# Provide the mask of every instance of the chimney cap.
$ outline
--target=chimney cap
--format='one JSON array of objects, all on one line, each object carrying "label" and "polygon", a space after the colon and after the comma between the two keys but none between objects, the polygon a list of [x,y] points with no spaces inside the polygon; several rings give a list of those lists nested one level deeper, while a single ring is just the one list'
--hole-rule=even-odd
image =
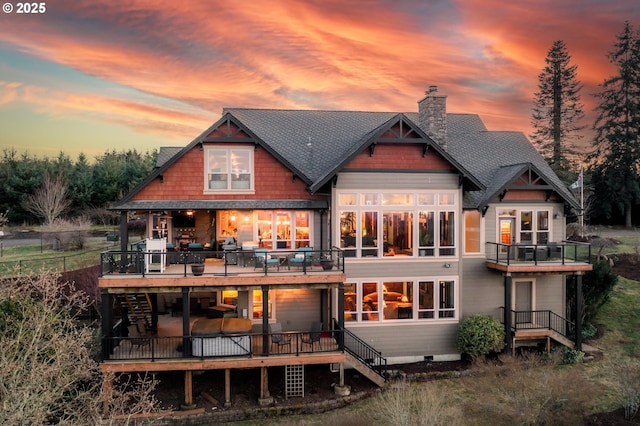
[{"label": "chimney cap", "polygon": [[438,88],[438,86],[436,85],[430,85],[428,91],[424,94],[428,94],[432,93],[437,92]]}]

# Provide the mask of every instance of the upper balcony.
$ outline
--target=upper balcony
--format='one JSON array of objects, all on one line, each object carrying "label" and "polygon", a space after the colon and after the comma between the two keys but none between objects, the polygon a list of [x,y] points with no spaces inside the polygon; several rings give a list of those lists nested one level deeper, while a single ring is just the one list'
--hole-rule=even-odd
[{"label": "upper balcony", "polygon": [[295,250],[273,250],[261,249],[212,251],[193,246],[185,250],[175,250],[164,247],[156,249],[152,246],[151,240],[132,245],[128,251],[110,250],[101,253],[100,270],[100,287],[172,287],[185,285],[194,286],[214,286],[218,284],[253,285],[266,283],[287,284],[333,283],[344,281],[344,252],[336,247],[328,250],[314,250],[306,247]]},{"label": "upper balcony", "polygon": [[485,248],[487,268],[513,273],[553,273],[557,274],[568,273],[573,273],[592,270],[591,257],[591,244],[572,241],[563,241],[558,243],[534,244],[507,244],[487,242]]}]

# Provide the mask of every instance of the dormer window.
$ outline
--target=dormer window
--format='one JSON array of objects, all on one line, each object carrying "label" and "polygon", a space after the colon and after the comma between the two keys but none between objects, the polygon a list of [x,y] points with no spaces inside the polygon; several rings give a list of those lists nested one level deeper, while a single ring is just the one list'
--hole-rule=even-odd
[{"label": "dormer window", "polygon": [[212,192],[224,191],[225,192],[244,192],[254,190],[253,155],[253,149],[235,147],[233,148],[210,148],[206,150],[205,161],[205,191]]}]

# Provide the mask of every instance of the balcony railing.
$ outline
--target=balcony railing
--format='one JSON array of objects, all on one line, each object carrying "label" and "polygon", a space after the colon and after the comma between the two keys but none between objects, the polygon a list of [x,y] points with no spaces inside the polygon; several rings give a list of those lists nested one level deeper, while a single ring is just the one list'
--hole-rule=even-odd
[{"label": "balcony railing", "polygon": [[507,244],[487,242],[485,246],[486,251],[486,260],[498,263],[511,264],[531,264],[536,265],[543,264],[558,263],[564,265],[570,263],[590,263],[591,257],[591,245],[586,243],[567,241],[557,243],[537,244]]},{"label": "balcony railing", "polygon": [[337,343],[341,341],[342,331],[334,330],[321,332],[319,340],[313,341],[309,332],[282,332],[274,333],[226,334],[212,337],[192,336],[156,336],[134,337],[102,337],[103,357],[105,361],[145,360],[152,361],[160,360],[199,359],[211,359],[233,357],[275,356],[281,355],[298,356],[306,354],[341,351]]},{"label": "balcony railing", "polygon": [[[575,323],[563,317],[552,311],[548,310],[516,311],[511,309],[511,322],[513,331],[544,329],[552,330],[571,340],[575,340]],[[503,322],[504,307],[500,307],[501,313],[500,321]]]},{"label": "balcony railing", "polygon": [[[194,250],[182,251],[178,250],[152,251],[139,250],[135,249],[126,251],[111,250],[102,252],[100,261],[101,267],[100,272],[101,276],[117,274],[139,274],[143,276],[172,275],[184,276],[201,275],[218,275],[223,276],[247,274],[262,274],[266,275],[290,273],[306,274],[315,273],[344,272],[344,252],[336,247],[329,250],[244,250],[222,251]],[[204,265],[204,271],[198,272],[192,265]]]}]

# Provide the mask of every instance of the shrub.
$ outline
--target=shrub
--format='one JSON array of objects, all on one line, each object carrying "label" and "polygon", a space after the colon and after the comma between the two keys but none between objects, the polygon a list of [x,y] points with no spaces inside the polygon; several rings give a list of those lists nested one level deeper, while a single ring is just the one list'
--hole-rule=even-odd
[{"label": "shrub", "polygon": [[412,384],[399,382],[397,387],[385,390],[373,400],[365,416],[367,422],[362,424],[373,424],[407,426],[462,424],[463,414],[458,405],[452,402],[448,394],[441,389],[438,383]]},{"label": "shrub", "polygon": [[489,315],[481,314],[476,314],[462,321],[458,329],[458,335],[456,345],[459,352],[474,358],[492,353],[501,351],[504,347],[505,331],[503,325],[497,320]]},{"label": "shrub", "polygon": [[590,324],[583,324],[582,333],[582,335],[583,339],[589,339],[595,336],[597,332],[597,328],[595,325],[588,323]]},{"label": "shrub", "polygon": [[585,353],[581,351],[573,349],[566,347],[562,347],[561,353],[562,355],[561,359],[561,363],[567,365],[572,365],[582,363],[584,359]]},{"label": "shrub", "polygon": [[633,420],[640,409],[640,363],[628,360],[623,362],[617,369],[618,377],[616,382],[618,390],[619,397],[621,404],[624,409],[625,419],[629,421]]}]

